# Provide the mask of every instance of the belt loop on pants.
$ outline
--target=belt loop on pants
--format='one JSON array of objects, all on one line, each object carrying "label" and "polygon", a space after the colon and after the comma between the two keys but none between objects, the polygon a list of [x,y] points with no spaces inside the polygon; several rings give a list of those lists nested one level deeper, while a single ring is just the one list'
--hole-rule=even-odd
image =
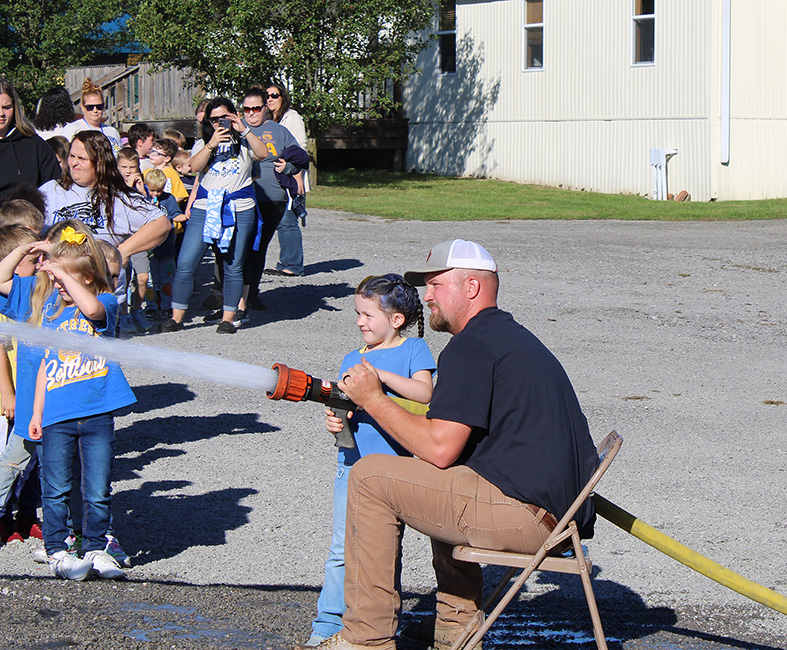
[{"label": "belt loop on pants", "polygon": [[557,519],[550,513],[543,508],[540,508],[534,504],[524,503],[523,505],[535,516],[537,524],[543,523],[549,532],[552,532],[556,527],[558,523]]}]

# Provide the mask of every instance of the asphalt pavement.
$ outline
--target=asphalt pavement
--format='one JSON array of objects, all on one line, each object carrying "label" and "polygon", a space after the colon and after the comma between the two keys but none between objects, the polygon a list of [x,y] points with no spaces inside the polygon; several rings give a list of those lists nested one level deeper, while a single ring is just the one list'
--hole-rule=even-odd
[{"label": "asphalt pavement", "polygon": [[[336,456],[319,404],[272,402],[259,392],[186,377],[192,351],[269,367],[277,361],[322,378],[334,379],[343,355],[362,343],[354,323],[352,296],[356,283],[369,274],[400,272],[422,263],[431,244],[456,237],[479,241],[495,256],[501,275],[500,305],[541,338],[562,361],[572,379],[596,441],[615,428],[625,444],[597,491],[659,530],[755,582],[786,595],[787,520],[786,368],[787,356],[787,221],[674,223],[590,221],[405,222],[311,209],[304,236],[307,275],[301,278],[264,277],[261,296],[266,306],[234,335],[221,335],[202,321],[210,267],[204,263],[189,325],[181,332],[133,337],[135,343],[182,350],[182,362],[170,372],[126,369],[139,403],[118,417],[113,502],[115,531],[134,562],[128,581],[71,583],[52,578],[47,568],[31,561],[35,540],[0,547],[0,648],[288,648],[307,639],[329,542],[332,483]],[[773,650],[787,648],[787,617],[726,589],[600,519],[590,546],[597,597],[610,649]],[[484,643],[487,650],[507,647],[569,649],[593,647],[592,631],[577,578],[540,573]],[[427,541],[410,530],[405,536],[403,583],[407,616],[426,614],[433,604],[434,584]],[[436,357],[449,336],[427,331],[426,339]],[[271,266],[279,251],[274,242],[268,255]]]}]

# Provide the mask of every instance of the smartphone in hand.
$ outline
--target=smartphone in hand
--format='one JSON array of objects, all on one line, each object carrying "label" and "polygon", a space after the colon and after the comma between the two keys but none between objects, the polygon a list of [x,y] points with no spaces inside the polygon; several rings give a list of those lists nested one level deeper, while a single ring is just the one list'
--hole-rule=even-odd
[{"label": "smartphone in hand", "polygon": [[227,129],[229,132],[232,128],[232,123],[230,119],[228,118],[220,118],[218,124],[219,128]]}]

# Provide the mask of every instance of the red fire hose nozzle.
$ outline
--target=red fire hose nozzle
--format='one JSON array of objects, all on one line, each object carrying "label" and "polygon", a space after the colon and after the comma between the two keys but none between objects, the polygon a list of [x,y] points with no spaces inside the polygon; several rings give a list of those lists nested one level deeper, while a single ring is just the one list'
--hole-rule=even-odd
[{"label": "red fire hose nozzle", "polygon": [[336,436],[335,445],[339,447],[352,448],[356,446],[355,440],[349,426],[347,415],[348,411],[356,411],[357,407],[338,387],[336,383],[318,379],[300,370],[292,369],[281,363],[273,364],[273,369],[279,372],[278,380],[273,392],[267,392],[268,398],[273,400],[304,401],[316,401],[324,404],[333,410],[337,417],[341,418],[343,422],[343,429]]}]

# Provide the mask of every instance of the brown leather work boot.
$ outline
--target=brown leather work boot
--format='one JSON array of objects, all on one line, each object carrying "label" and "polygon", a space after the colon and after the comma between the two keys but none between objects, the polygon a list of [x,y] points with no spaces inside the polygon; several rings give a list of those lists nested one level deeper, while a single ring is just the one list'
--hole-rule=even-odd
[{"label": "brown leather work boot", "polygon": [[[462,627],[457,624],[442,625],[436,628],[436,615],[431,615],[406,623],[398,634],[406,640],[433,650],[450,650],[453,644],[463,631]],[[479,650],[483,649],[481,641],[474,647]]]},{"label": "brown leather work boot", "polygon": [[345,640],[338,633],[321,642],[318,646],[314,646],[298,645],[294,646],[293,650],[396,650],[395,642],[390,640],[382,644],[373,646],[352,644]]}]

